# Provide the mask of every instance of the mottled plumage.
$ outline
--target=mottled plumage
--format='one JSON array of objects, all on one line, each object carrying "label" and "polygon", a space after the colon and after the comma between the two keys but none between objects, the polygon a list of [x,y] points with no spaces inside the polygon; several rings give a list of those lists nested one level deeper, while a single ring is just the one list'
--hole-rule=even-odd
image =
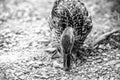
[{"label": "mottled plumage", "polygon": [[50,27],[53,32],[53,40],[55,44],[56,47],[59,47],[60,45],[60,40],[62,39],[60,39],[63,32],[67,27],[70,27],[74,29],[73,35],[74,33],[74,41],[75,39],[74,44],[72,50],[72,54],[80,54],[79,52],[80,48],[83,44],[87,36],[90,32],[92,28],[92,22],[91,17],[88,12],[84,4],[79,0],[56,0],[54,4],[51,12],[50,23],[51,26]]}]

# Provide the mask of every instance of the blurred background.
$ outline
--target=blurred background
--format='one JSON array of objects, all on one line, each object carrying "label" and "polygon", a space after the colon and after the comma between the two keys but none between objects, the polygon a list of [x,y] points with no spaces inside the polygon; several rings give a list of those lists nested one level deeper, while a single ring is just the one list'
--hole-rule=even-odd
[{"label": "blurred background", "polygon": [[[36,24],[35,20],[36,21],[40,21],[40,25],[41,24],[44,22],[48,23],[47,22],[49,15],[50,17],[50,12],[52,8],[54,0],[46,0],[42,1],[32,0],[1,0],[0,3],[0,15],[1,31],[4,28],[9,27],[4,25],[7,24],[16,24],[22,22],[26,23],[31,21],[34,24]],[[119,11],[120,6],[119,5],[120,1],[118,0],[113,0],[115,1],[109,0],[91,0],[93,1],[87,0],[82,0],[86,6],[89,12],[92,16],[94,28],[92,32],[93,35],[95,32],[94,38],[95,38],[102,33],[105,32],[112,30],[114,28],[119,27],[119,19],[120,9]],[[45,21],[42,22],[43,18]],[[13,27],[12,25],[12,28],[15,28],[15,26]]]}]

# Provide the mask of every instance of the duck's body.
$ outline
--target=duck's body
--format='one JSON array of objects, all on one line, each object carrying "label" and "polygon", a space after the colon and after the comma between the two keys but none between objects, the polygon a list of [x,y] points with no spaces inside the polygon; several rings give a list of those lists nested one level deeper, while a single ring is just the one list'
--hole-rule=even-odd
[{"label": "duck's body", "polygon": [[[85,5],[80,0],[57,0],[57,1],[56,0],[53,7],[51,12],[51,19],[50,19],[51,21],[50,22],[51,22],[51,29],[52,29],[52,31],[54,31],[54,34],[55,36],[54,36],[53,41],[55,41],[55,43],[58,48],[59,45],[60,47],[64,48],[62,50],[70,50],[68,54],[71,54],[72,53],[72,54],[76,54],[77,53],[77,54],[81,54],[79,53],[80,48],[83,44],[87,36],[90,32],[92,28],[92,20],[91,20],[91,16],[88,13],[87,9],[86,8]],[[71,39],[73,39],[74,40],[73,43],[71,43],[72,45],[69,44],[69,45],[66,43],[66,39],[67,39],[67,42],[73,41]],[[64,51],[60,51],[63,52],[63,54],[65,54],[65,52]],[[71,34],[68,34],[68,32],[70,32]],[[71,49],[66,49],[66,48],[71,48]],[[69,30],[69,31],[65,31],[65,30]],[[64,36],[64,35],[67,35],[67,36]],[[66,38],[66,39],[63,39],[63,38]],[[66,45],[63,44],[66,43]],[[65,47],[65,46],[68,46],[68,47]],[[65,28],[68,28],[68,29]],[[73,34],[73,35],[70,35]],[[68,39],[67,38],[68,37]],[[61,46],[61,45],[63,45]],[[71,32],[70,32],[71,31]],[[72,37],[71,36],[72,36]],[[73,38],[74,38],[74,39]],[[67,59],[66,59],[67,60]],[[65,62],[64,62],[65,63]],[[64,66],[65,67],[65,66]]]}]

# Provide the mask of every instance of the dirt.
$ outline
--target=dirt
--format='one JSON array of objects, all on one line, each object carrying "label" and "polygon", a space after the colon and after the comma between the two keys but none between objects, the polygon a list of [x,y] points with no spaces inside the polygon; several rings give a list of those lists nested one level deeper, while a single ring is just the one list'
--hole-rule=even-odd
[{"label": "dirt", "polygon": [[[1,0],[0,3],[1,6],[0,11],[0,80],[120,80],[120,70],[119,72],[120,64],[120,50],[118,49],[112,49],[110,45],[109,44],[105,45],[101,45],[101,46],[106,48],[107,46],[107,50],[103,51],[95,52],[100,55],[89,57],[88,61],[81,65],[76,66],[74,62],[72,68],[69,73],[66,73],[63,69],[63,64],[62,57],[57,59],[51,59],[52,53],[51,54],[45,51],[49,50],[53,51],[55,49],[50,46],[51,40],[51,34],[48,22],[48,20],[50,13],[54,0],[5,0]],[[85,43],[86,44],[92,44],[94,41],[96,39],[103,34],[110,31],[114,28],[119,27],[118,20],[118,13],[111,12],[111,8],[114,6],[112,1],[106,2],[109,0],[82,0],[85,4],[88,10],[92,16],[93,22],[93,26],[94,26],[92,31],[89,35]],[[116,17],[117,15],[117,19],[112,18]]]}]

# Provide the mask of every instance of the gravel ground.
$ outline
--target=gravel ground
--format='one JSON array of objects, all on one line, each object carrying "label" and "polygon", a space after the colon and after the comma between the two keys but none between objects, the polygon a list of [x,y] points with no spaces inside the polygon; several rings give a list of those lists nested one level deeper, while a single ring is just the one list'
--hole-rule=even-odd
[{"label": "gravel ground", "polygon": [[[99,54],[96,56],[89,57],[88,61],[81,65],[76,66],[74,63],[73,66],[70,72],[71,73],[65,73],[63,70],[63,63],[62,58],[56,59],[55,60],[51,59],[52,54],[51,54],[45,51],[49,50],[53,51],[55,49],[50,46],[51,40],[51,34],[48,23],[48,18],[50,14],[51,9],[53,5],[54,0],[5,0],[1,0],[0,3],[0,80],[120,80],[120,51],[117,47],[113,49],[111,45],[108,43],[104,45],[103,44],[103,43],[98,46],[101,47],[107,50],[103,50],[99,49],[95,54]],[[116,12],[111,11],[112,7],[114,7],[114,3],[112,1],[108,0],[82,0],[85,4],[92,16],[93,20],[93,24],[94,26],[92,31],[85,42],[85,44],[89,45],[93,43],[95,39],[96,39],[103,34],[110,31],[115,28],[119,27],[119,14]]]}]

